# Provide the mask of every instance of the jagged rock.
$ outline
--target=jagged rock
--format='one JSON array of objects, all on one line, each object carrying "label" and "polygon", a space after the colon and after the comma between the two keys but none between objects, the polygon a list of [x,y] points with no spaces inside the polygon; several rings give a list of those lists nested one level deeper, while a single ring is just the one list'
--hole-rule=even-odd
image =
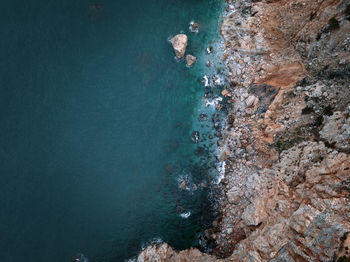
[{"label": "jagged rock", "polygon": [[329,116],[325,116],[324,126],[320,132],[320,136],[331,144],[333,144],[337,149],[346,150],[350,151],[350,117],[346,119],[345,113],[337,111],[333,115]]},{"label": "jagged rock", "polygon": [[137,259],[137,262],[195,262],[207,262],[220,261],[209,255],[202,253],[197,249],[192,248],[188,250],[177,252],[167,245],[166,243],[161,244],[148,246],[145,250],[141,252]]},{"label": "jagged rock", "polygon": [[186,65],[188,66],[192,66],[197,60],[195,56],[189,54],[187,55],[186,56]]},{"label": "jagged rock", "polygon": [[[215,228],[215,232],[208,230],[206,235],[214,244],[213,253],[221,257],[225,257],[224,261],[291,261],[349,261],[350,231],[350,141],[349,107],[350,102],[349,73],[350,30],[348,1],[323,0],[234,1],[228,0],[229,7],[221,27],[221,34],[225,42],[225,67],[230,84],[233,102],[228,113],[235,116],[227,130],[220,130],[221,138],[217,143],[221,149],[217,160],[229,162],[225,175],[224,194],[220,202],[220,219]],[[256,115],[249,115],[244,110],[256,111]],[[211,53],[212,49],[208,48],[206,53]]]},{"label": "jagged rock", "polygon": [[252,204],[249,205],[245,210],[242,215],[242,219],[247,225],[252,226],[256,226],[264,220],[266,216],[266,211],[264,205],[261,200],[257,197]]},{"label": "jagged rock", "polygon": [[184,34],[179,34],[175,36],[169,41],[171,42],[176,55],[179,59],[183,58],[184,55],[186,51],[186,49],[188,42],[188,37]]}]

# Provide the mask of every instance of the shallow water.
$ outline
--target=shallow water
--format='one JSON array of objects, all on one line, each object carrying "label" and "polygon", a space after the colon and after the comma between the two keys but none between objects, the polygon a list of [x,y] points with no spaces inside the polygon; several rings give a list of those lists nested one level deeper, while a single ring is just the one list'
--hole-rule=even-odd
[{"label": "shallow water", "polygon": [[[136,254],[142,246],[153,240],[161,239],[180,249],[198,244],[198,235],[206,221],[208,188],[193,189],[193,184],[208,183],[208,169],[201,164],[209,161],[191,141],[192,130],[199,128],[198,115],[203,109],[203,86],[198,79],[204,73],[205,47],[218,37],[218,15],[223,1],[186,0],[176,1],[152,0],[133,2],[124,0],[95,2],[81,0],[71,1],[24,1],[14,0],[2,3],[0,54],[0,117],[2,124],[0,135],[1,210],[0,217],[0,261],[70,261],[76,253],[81,252],[92,261],[122,261]],[[186,68],[183,61],[176,60],[168,38],[182,31],[190,35],[188,51],[200,58],[193,68]],[[189,33],[188,26],[192,19],[200,23],[200,34]],[[181,191],[178,186],[185,178],[188,190]]]}]

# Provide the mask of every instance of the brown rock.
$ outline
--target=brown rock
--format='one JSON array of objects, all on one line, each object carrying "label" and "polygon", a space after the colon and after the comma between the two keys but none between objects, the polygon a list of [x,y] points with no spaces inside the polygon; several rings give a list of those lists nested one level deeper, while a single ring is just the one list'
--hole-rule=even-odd
[{"label": "brown rock", "polygon": [[186,188],[186,182],[184,181],[182,181],[180,185],[180,188],[183,190],[187,189]]},{"label": "brown rock", "polygon": [[186,49],[188,42],[188,37],[184,34],[179,34],[175,36],[169,41],[171,42],[174,49],[175,53],[177,57],[177,58],[181,59],[184,55],[186,51]]},{"label": "brown rock", "polygon": [[222,96],[227,96],[229,92],[225,89],[221,92]]},{"label": "brown rock", "polygon": [[197,60],[195,56],[189,54],[187,55],[186,56],[186,65],[188,66],[192,66]]}]

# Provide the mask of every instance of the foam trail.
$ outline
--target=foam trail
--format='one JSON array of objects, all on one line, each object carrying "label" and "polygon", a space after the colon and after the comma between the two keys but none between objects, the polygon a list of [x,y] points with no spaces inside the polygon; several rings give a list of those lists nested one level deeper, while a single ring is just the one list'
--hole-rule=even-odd
[{"label": "foam trail", "polygon": [[203,78],[204,82],[204,86],[206,87],[209,86],[209,80],[208,76],[204,75]]}]

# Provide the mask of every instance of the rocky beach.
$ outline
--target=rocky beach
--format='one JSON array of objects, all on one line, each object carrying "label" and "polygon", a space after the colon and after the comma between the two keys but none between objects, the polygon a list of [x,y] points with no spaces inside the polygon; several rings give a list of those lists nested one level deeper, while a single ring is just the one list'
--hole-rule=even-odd
[{"label": "rocky beach", "polygon": [[[350,235],[350,2],[343,0],[289,0],[235,1],[227,0],[222,18],[221,33],[224,43],[222,50],[213,54],[219,56],[223,67],[220,73],[225,76],[216,108],[219,116],[225,118],[218,121],[223,124],[216,134],[218,141],[217,161],[224,168],[223,177],[215,186],[219,191],[216,203],[216,219],[201,239],[202,249],[175,250],[164,242],[146,247],[138,257],[136,261],[349,261]],[[174,47],[178,59],[186,54],[183,49]],[[184,42],[185,36],[180,36],[171,43]],[[188,58],[193,67],[202,61]],[[215,81],[212,76],[207,77],[206,82]]]}]

